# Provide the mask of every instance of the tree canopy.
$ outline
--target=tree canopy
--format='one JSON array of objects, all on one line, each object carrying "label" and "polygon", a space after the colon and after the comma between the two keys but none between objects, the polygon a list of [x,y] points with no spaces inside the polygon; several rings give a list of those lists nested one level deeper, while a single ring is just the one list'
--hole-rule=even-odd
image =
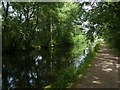
[{"label": "tree canopy", "polygon": [[[119,39],[120,34],[120,30],[119,28],[120,24],[119,20],[120,22],[120,2],[116,3],[114,3],[100,2],[99,4],[98,2],[96,6],[92,6],[93,8],[87,12],[86,11],[87,16],[86,18],[89,22],[89,24],[90,32],[88,30],[88,34],[91,32],[95,32],[98,36],[102,36],[104,39],[110,43],[119,50],[120,50],[120,42],[119,44],[120,38]],[[89,36],[93,36],[94,34],[91,33]]]},{"label": "tree canopy", "polygon": [[3,19],[2,25],[3,35],[3,51],[11,49],[27,49],[32,46],[50,47],[53,46],[70,46],[74,44],[73,36],[83,33],[84,32],[88,40],[90,40],[93,42],[96,37],[103,37],[114,46],[120,50],[120,45],[119,40],[120,42],[119,34],[120,36],[119,24],[120,16],[119,11],[120,3],[99,2],[99,3],[95,2],[91,3],[92,2],[74,3],[66,3],[60,2],[62,3],[54,2],[46,2],[48,3],[42,2],[29,2],[25,3],[17,2],[2,2],[3,10],[3,15],[2,13]]}]

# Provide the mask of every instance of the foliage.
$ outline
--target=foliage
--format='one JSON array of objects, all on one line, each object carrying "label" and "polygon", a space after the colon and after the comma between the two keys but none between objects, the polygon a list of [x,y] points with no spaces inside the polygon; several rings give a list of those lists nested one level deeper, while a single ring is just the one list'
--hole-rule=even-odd
[{"label": "foliage", "polygon": [[88,68],[89,64],[91,64],[91,63],[94,59],[95,55],[95,51],[94,50],[90,50],[90,51],[85,59],[85,62],[80,65],[78,70],[78,74],[83,74],[84,75]]},{"label": "foliage", "polygon": [[[119,39],[120,33],[120,27],[119,29],[120,23],[120,2],[116,3],[108,3],[104,2],[98,3],[94,2],[92,3],[88,2],[78,3],[66,3],[50,2],[44,3],[46,2],[16,2],[2,2],[2,7],[3,11],[2,18],[3,18],[2,25],[2,42],[3,52],[10,51],[16,51],[23,50],[21,51],[27,50],[31,50],[38,46],[49,51],[49,55],[51,55],[55,52],[58,52],[53,50],[57,47],[66,49],[66,47],[70,47],[74,46],[77,47],[72,50],[73,54],[76,53],[82,52],[82,50],[86,47],[89,42],[94,42],[96,38],[98,38],[103,37],[109,44],[110,42],[110,46],[115,47],[120,53],[120,42],[119,44],[120,38]],[[85,61],[79,68],[77,72],[75,68],[73,68],[73,67],[65,69],[61,74],[56,80],[56,82],[50,87],[62,88],[66,87],[69,82],[73,82],[77,78],[78,74],[83,74],[86,72],[87,68],[92,61],[95,55],[95,53],[98,49],[100,45],[100,41],[93,49],[91,49],[89,53],[85,59]],[[64,60],[62,56],[61,55],[59,59]],[[47,61],[47,64],[50,65],[50,61]],[[60,64],[63,64],[62,60]],[[85,25],[86,21],[88,23]],[[51,56],[51,60],[52,60],[52,56]],[[87,7],[92,7],[90,8]],[[80,48],[79,50],[77,49]]]},{"label": "foliage", "polygon": [[85,11],[85,14],[88,16],[85,16],[86,20],[89,22],[87,27],[90,29],[87,31],[87,36],[89,40],[90,38],[92,42],[93,40],[95,35],[99,35],[97,36],[102,37],[109,43],[114,47],[117,48],[117,49],[120,53],[119,49],[120,51],[120,42],[119,44],[120,38],[119,39],[120,34],[120,30],[119,28],[120,24],[119,20],[120,22],[120,13],[119,15],[120,7],[120,2],[115,3],[103,2],[96,3],[94,2],[93,4],[89,3],[85,4],[85,6],[89,6],[93,8],[89,9],[91,10]]},{"label": "foliage", "polygon": [[51,85],[52,86],[47,88],[57,88],[55,89],[59,88],[62,89],[67,87],[69,83],[73,83],[82,78],[86,73],[89,66],[90,65],[91,65],[93,61],[97,51],[100,45],[100,41],[99,43],[98,41],[94,48],[91,48],[90,51],[85,59],[85,61],[81,64],[80,65],[77,70],[75,67],[71,66],[62,71],[61,72],[61,73],[54,83],[55,84]]},{"label": "foliage", "polygon": [[3,28],[2,26],[3,34],[3,51],[14,50],[23,50],[28,49],[34,46],[40,46],[44,48],[54,46],[72,46],[74,42],[72,38],[73,33],[74,35],[75,30],[75,26],[74,19],[76,18],[78,10],[78,4],[74,3],[60,3],[52,2],[46,3],[38,2],[40,3],[32,2],[23,3],[19,2],[20,3],[12,2],[6,2],[8,3],[2,2],[3,8]]},{"label": "foliage", "polygon": [[92,64],[94,59],[96,55],[96,53],[98,50],[100,46],[100,42],[97,42],[97,43],[94,48],[91,48],[85,59],[85,61],[79,65],[77,72],[77,80],[75,80],[71,87],[74,88],[75,85],[77,81],[83,78],[87,72],[88,67]]},{"label": "foliage", "polygon": [[97,52],[101,44],[101,41],[98,41],[95,46],[94,49],[95,52]]},{"label": "foliage", "polygon": [[75,68],[74,67],[70,67],[70,68],[65,69],[62,73],[57,79],[56,81],[52,86],[52,88],[61,88],[61,89],[66,87],[68,84],[69,83],[75,81],[77,78],[77,73]]}]

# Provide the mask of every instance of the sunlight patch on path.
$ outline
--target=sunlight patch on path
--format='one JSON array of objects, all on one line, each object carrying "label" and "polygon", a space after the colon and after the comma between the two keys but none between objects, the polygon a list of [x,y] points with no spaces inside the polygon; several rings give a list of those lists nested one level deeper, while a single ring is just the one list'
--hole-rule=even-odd
[{"label": "sunlight patch on path", "polygon": [[88,71],[87,72],[87,73],[83,79],[79,81],[77,85],[76,84],[76,88],[118,88],[118,69],[120,66],[120,64],[118,64],[118,57],[113,54],[111,49],[109,49],[107,45],[105,43],[103,44],[102,44],[100,49],[98,50],[95,60],[91,66],[90,66]]}]

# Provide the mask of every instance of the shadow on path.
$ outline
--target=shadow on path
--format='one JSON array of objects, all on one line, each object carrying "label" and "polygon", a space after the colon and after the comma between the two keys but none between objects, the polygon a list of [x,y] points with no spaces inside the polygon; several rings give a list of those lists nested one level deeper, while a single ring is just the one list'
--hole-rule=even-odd
[{"label": "shadow on path", "polygon": [[109,49],[107,45],[104,42],[99,49],[95,58],[95,60],[92,64],[87,73],[82,80],[80,80],[76,86],[76,88],[118,88],[118,67],[120,70],[118,62],[118,57],[113,54],[111,49]]}]

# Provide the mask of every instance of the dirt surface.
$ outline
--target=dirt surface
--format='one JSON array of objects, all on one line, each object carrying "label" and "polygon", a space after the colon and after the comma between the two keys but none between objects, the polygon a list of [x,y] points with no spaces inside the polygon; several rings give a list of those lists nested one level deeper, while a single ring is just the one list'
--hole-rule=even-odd
[{"label": "dirt surface", "polygon": [[109,49],[107,45],[104,43],[102,43],[102,44],[98,51],[94,61],[90,67],[89,68],[86,75],[85,74],[84,78],[77,82],[76,86],[74,87],[77,88],[118,88],[118,87],[120,84],[118,86],[118,69],[120,69],[119,66],[118,62],[118,58],[117,55],[115,55],[113,54],[111,49]]}]

